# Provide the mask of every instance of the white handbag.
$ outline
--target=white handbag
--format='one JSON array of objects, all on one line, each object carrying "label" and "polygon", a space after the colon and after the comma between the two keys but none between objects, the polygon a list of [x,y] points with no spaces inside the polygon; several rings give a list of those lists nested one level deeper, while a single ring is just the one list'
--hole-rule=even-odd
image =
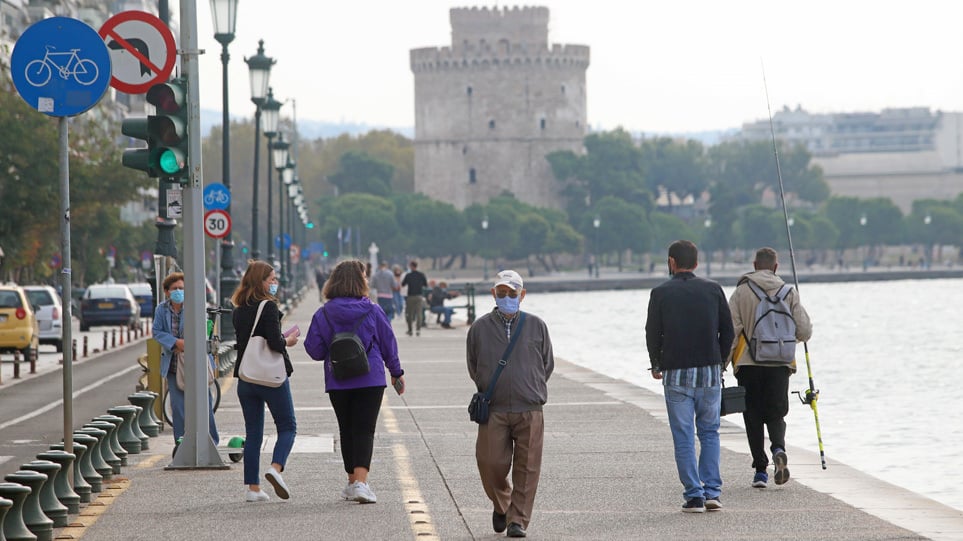
[{"label": "white handbag", "polygon": [[271,301],[265,300],[260,303],[250,336],[238,369],[239,378],[246,382],[275,388],[280,386],[288,379],[283,355],[279,352],[272,350],[264,337],[253,335],[265,304]]}]

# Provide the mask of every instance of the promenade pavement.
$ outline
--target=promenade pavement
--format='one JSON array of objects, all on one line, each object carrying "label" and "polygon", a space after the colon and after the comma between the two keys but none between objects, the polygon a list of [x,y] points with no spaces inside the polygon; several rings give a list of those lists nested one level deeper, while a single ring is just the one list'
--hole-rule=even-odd
[{"label": "promenade pavement", "polygon": [[[416,337],[404,336],[404,321],[393,320],[407,382],[407,392],[401,397],[388,387],[379,421],[369,482],[379,501],[369,505],[343,501],[339,495],[347,480],[340,459],[335,416],[323,391],[321,364],[309,359],[300,344],[291,349],[295,372],[291,379],[298,422],[298,437],[284,475],[293,497],[280,501],[265,482],[271,501],[246,504],[241,463],[233,464],[224,445],[232,435],[243,435],[243,421],[232,380],[227,378],[217,420],[222,439],[221,455],[229,470],[166,470],[174,444],[169,429],[151,440],[150,451],[128,457],[130,464],[99,498],[71,519],[74,526],[54,531],[57,539],[112,540],[308,540],[493,539],[491,507],[481,488],[474,460],[475,425],[468,420],[466,405],[474,390],[465,368],[465,323],[447,331],[433,324]],[[557,368],[549,384],[543,469],[529,537],[539,539],[824,540],[963,539],[963,513],[864,475],[832,460],[823,472],[816,455],[797,449],[788,449],[793,480],[783,486],[758,489],[749,487],[752,472],[742,430],[724,421],[722,431],[723,511],[697,515],[681,513],[682,489],[676,473],[670,434],[659,395],[564,361],[565,351],[557,351]],[[316,291],[288,314],[285,326],[296,323],[306,332],[316,306]],[[274,430],[268,415],[261,474],[270,461]]]}]

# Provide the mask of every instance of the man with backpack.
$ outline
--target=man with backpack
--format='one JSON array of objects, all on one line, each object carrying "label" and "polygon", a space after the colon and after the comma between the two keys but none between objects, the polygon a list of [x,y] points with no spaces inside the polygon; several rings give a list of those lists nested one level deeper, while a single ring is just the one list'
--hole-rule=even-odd
[{"label": "man with backpack", "polygon": [[777,485],[785,484],[790,477],[785,439],[786,425],[784,419],[789,409],[789,378],[796,370],[795,354],[796,342],[810,340],[812,327],[809,315],[799,301],[799,293],[775,274],[778,267],[778,253],[768,246],[757,250],[753,264],[755,270],[742,276],[736,289],[729,300],[736,339],[729,357],[739,384],[746,389],[746,407],[743,416],[755,472],[752,483],[753,488],[766,488],[769,479],[767,471],[770,459],[766,453],[764,428],[768,430],[774,470],[774,480]]}]

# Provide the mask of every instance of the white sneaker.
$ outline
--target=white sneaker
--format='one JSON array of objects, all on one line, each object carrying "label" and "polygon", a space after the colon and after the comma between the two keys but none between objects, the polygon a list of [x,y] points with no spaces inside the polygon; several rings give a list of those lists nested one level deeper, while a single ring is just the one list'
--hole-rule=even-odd
[{"label": "white sneaker", "polygon": [[341,491],[341,496],[344,500],[353,501],[355,498],[354,483],[348,482],[345,488]]},{"label": "white sneaker", "polygon": [[290,498],[290,492],[280,473],[276,471],[273,467],[269,467],[267,472],[265,474],[265,478],[273,487],[278,497],[285,500]]},{"label": "white sneaker", "polygon": [[269,495],[264,491],[256,491],[248,490],[246,496],[246,502],[256,502],[269,501],[270,499]]},{"label": "white sneaker", "polygon": [[376,503],[377,497],[370,488],[367,483],[357,481],[353,484],[354,500],[360,503]]}]

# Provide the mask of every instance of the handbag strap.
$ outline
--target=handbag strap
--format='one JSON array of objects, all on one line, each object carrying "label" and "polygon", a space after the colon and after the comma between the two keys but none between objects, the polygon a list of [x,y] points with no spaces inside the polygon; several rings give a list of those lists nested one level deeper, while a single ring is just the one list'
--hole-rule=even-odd
[{"label": "handbag strap", "polygon": [[498,363],[498,366],[488,387],[485,393],[486,400],[490,400],[493,394],[495,386],[500,375],[507,364],[510,355],[521,332],[525,318],[525,313],[521,312],[518,324],[514,332],[504,353]]},{"label": "handbag strap", "polygon": [[256,315],[249,338],[249,340],[253,338],[256,327],[258,323],[264,307],[269,300],[263,300],[259,305]]}]

